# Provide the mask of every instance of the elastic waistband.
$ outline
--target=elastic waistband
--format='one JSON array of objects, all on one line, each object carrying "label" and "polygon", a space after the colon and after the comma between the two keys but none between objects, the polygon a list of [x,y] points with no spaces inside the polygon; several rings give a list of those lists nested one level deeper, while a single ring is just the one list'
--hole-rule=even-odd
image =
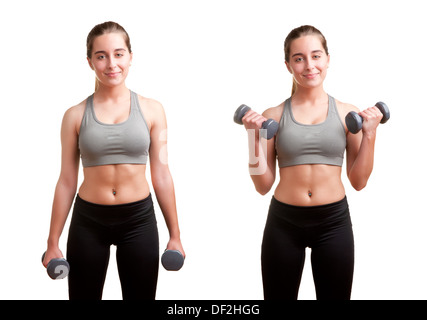
[{"label": "elastic waistband", "polygon": [[328,221],[345,218],[349,216],[349,209],[346,195],[342,200],[333,203],[314,206],[296,206],[284,203],[277,200],[273,195],[271,202],[269,212],[271,214],[278,218],[299,226],[310,226],[322,224]]},{"label": "elastic waistband", "polygon": [[78,214],[86,216],[96,220],[123,221],[123,219],[130,218],[136,215],[152,214],[153,204],[152,198],[150,193],[146,198],[141,200],[129,203],[114,205],[107,205],[94,203],[87,201],[83,199],[77,194],[74,205],[74,212],[77,212]]}]

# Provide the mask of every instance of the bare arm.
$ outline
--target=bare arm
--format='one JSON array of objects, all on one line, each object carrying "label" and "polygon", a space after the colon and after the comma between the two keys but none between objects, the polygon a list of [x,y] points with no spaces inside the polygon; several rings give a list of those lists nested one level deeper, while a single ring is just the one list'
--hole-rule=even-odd
[{"label": "bare arm", "polygon": [[61,172],[56,186],[52,209],[50,229],[48,240],[48,248],[43,263],[45,267],[52,258],[58,258],[63,256],[59,248],[59,241],[75,195],[77,187],[79,160],[79,154],[77,145],[76,116],[76,110],[72,108],[65,113],[63,118],[61,130],[61,143],[62,147]]},{"label": "bare arm", "polygon": [[377,107],[373,107],[359,113],[363,119],[362,131],[356,134],[347,133],[347,174],[351,184],[357,191],[361,190],[365,187],[372,172],[374,163],[374,154],[376,135],[376,130],[383,116]]},{"label": "bare arm", "polygon": [[150,104],[150,109],[152,113],[151,130],[150,160],[151,176],[153,186],[158,202],[163,214],[169,232],[170,238],[167,249],[179,250],[185,256],[180,237],[180,232],[177,213],[174,185],[168,164],[167,143],[167,126],[166,117],[162,106],[158,102],[152,101]]},{"label": "bare arm", "polygon": [[249,159],[249,171],[256,190],[262,195],[264,195],[269,192],[275,181],[276,171],[276,162],[275,137],[269,140],[260,137],[259,132],[263,122],[267,120],[267,118],[272,118],[279,122],[280,114],[280,108],[270,108],[260,115],[251,110],[241,119],[248,133]]}]

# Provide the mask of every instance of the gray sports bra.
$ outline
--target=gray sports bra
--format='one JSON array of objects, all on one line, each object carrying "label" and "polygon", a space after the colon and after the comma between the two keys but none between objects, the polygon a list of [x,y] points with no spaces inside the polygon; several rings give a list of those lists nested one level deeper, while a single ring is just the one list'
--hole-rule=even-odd
[{"label": "gray sports bra", "polygon": [[114,164],[146,164],[148,156],[148,152],[150,144],[150,133],[146,122],[140,109],[137,93],[130,91],[131,99],[131,105],[129,117],[126,121],[116,124],[107,124],[103,123],[98,120],[94,111],[93,100],[93,94],[87,98],[85,110],[81,125],[79,136],[79,146],[83,167],[87,167]]},{"label": "gray sports bra", "polygon": [[346,137],[345,128],[339,116],[334,98],[329,95],[329,101],[328,114],[325,121],[321,123],[313,125],[308,125],[299,123],[294,119],[291,107],[291,98],[286,100],[278,131],[276,135],[276,151],[280,168],[285,167],[306,164],[325,164],[329,165],[342,166],[346,144]]}]

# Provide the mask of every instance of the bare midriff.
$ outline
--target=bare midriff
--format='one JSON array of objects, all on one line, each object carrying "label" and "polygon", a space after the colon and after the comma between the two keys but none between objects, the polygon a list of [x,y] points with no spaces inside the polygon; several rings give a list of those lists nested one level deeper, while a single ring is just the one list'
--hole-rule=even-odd
[{"label": "bare midriff", "polygon": [[129,203],[145,199],[150,193],[149,186],[145,176],[146,165],[134,164],[117,164],[115,165],[109,165],[89,167],[84,168],[84,180],[79,190],[79,197],[89,202],[100,204],[111,205]]},{"label": "bare midriff", "polygon": [[297,206],[313,206],[333,203],[342,200],[345,196],[345,190],[341,180],[341,167],[321,164],[313,165],[302,165],[280,168],[280,181],[274,193],[274,197],[281,202]]}]

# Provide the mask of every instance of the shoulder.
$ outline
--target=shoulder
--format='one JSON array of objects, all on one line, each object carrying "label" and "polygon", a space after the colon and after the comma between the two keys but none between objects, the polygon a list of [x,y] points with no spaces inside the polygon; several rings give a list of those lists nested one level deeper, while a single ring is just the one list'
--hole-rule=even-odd
[{"label": "shoulder", "polygon": [[166,118],[164,109],[162,104],[158,101],[154,99],[146,97],[143,96],[138,94],[138,99],[141,111],[150,129],[151,128],[155,125],[155,124],[160,122],[162,123],[166,121]]},{"label": "shoulder", "polygon": [[84,99],[84,100],[77,104],[69,108],[65,111],[65,115],[70,116],[76,116],[80,114],[83,114],[86,106],[86,103],[87,99]]},{"label": "shoulder", "polygon": [[146,110],[152,112],[163,112],[164,109],[163,108],[162,104],[158,101],[154,99],[146,97],[143,96],[138,94],[138,99],[140,106],[142,110]]},{"label": "shoulder", "polygon": [[63,125],[74,125],[77,127],[79,127],[83,117],[86,105],[86,100],[88,99],[86,99],[81,102],[67,109],[64,114],[63,119]]},{"label": "shoulder", "polygon": [[360,110],[355,106],[349,103],[342,102],[336,99],[335,98],[336,105],[339,112],[342,113],[346,114],[350,112],[351,111],[360,112]]},{"label": "shoulder", "polygon": [[280,121],[283,111],[285,102],[283,102],[277,106],[273,107],[271,107],[265,110],[262,115],[267,118],[275,120],[278,122]]}]

